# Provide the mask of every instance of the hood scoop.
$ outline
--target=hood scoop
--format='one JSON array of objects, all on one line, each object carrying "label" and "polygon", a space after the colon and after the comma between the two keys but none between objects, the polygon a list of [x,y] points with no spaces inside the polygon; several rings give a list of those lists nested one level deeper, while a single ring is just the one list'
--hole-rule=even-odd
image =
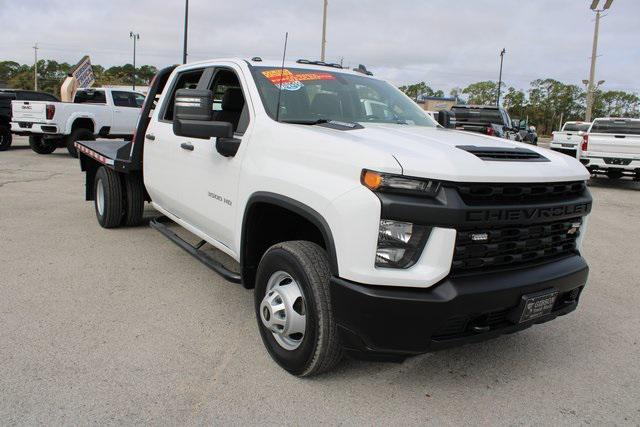
[{"label": "hood scoop", "polygon": [[466,151],[486,161],[509,161],[532,162],[549,162],[547,158],[536,152],[525,148],[501,147],[481,147],[470,145],[463,146],[456,146],[456,148]]}]

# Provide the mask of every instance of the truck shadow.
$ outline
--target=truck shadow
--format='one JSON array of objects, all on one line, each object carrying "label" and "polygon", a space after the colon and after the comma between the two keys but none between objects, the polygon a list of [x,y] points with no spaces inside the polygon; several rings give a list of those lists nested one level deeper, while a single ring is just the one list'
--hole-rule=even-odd
[{"label": "truck shadow", "polygon": [[607,178],[601,177],[592,177],[588,182],[588,187],[601,188],[620,189],[636,191],[640,191],[640,181],[634,180],[630,178],[622,178],[615,180]]},{"label": "truck shadow", "polygon": [[373,362],[345,358],[335,370],[317,378],[318,381],[338,381],[345,376],[352,378],[369,379],[382,383],[396,383],[405,386],[435,390],[473,389],[485,392],[504,384],[539,375],[551,367],[558,368],[569,360],[565,355],[557,355],[559,346],[549,339],[548,335],[553,335],[553,331],[545,330],[541,324],[539,329],[533,328],[511,335],[506,335],[488,341],[412,357],[401,363]]}]

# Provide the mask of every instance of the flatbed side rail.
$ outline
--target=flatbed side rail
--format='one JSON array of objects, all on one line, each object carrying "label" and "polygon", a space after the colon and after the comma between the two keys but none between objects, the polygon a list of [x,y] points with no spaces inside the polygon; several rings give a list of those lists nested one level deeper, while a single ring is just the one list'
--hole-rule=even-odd
[{"label": "flatbed side rail", "polygon": [[76,148],[79,152],[88,156],[102,164],[112,166],[114,165],[114,159],[107,158],[104,156],[84,146],[80,142],[75,142],[74,144]]}]

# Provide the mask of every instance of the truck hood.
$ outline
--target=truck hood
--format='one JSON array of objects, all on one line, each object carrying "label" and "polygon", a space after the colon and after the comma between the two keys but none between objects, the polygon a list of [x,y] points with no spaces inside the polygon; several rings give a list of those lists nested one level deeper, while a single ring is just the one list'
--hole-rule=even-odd
[{"label": "truck hood", "polygon": [[[480,134],[441,128],[390,124],[364,124],[365,128],[343,131],[314,126],[314,130],[331,133],[332,137],[338,136],[358,145],[363,144],[369,149],[387,153],[393,156],[401,166],[403,175],[461,182],[554,182],[578,180],[586,180],[589,176],[585,167],[574,158],[544,148]],[[549,161],[485,160],[465,150],[459,146],[472,146],[480,148],[516,148],[527,149],[538,153]]]}]

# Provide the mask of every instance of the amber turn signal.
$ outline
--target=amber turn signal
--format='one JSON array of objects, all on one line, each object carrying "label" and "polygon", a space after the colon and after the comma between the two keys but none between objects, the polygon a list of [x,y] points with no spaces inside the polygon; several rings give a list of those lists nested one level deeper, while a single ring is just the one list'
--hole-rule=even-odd
[{"label": "amber turn signal", "polygon": [[361,180],[363,184],[371,190],[376,190],[381,186],[383,179],[381,174],[373,171],[366,170],[363,171]]}]

